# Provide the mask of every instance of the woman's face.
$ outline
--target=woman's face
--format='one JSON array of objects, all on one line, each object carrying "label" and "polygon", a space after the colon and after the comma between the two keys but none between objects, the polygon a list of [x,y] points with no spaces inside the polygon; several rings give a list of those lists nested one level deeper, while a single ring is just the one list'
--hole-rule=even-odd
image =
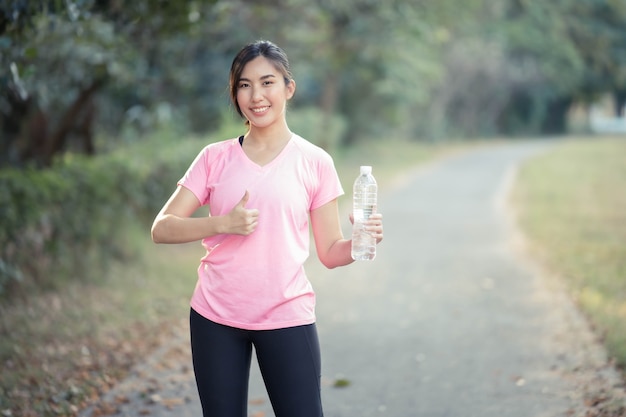
[{"label": "woman's face", "polygon": [[293,97],[295,90],[295,83],[292,79],[286,86],[283,74],[265,57],[259,56],[246,64],[237,85],[237,102],[242,112],[251,125],[257,127],[268,127],[277,122],[283,122],[285,117],[286,102]]}]

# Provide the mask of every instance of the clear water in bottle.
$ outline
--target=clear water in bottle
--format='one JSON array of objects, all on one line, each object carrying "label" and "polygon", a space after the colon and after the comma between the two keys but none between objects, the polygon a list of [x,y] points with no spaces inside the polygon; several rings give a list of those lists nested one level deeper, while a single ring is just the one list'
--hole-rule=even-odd
[{"label": "clear water in bottle", "polygon": [[352,248],[351,255],[354,260],[371,260],[375,258],[376,254],[376,239],[371,234],[364,230],[364,222],[376,211],[377,199],[377,184],[375,179],[372,174],[372,166],[360,166],[360,176],[355,180],[353,190],[353,213],[354,221],[352,231]]}]

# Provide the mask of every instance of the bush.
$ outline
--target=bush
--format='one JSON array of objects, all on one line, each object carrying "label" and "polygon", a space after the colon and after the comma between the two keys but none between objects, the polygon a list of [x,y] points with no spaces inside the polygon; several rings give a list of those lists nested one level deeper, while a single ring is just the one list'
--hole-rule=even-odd
[{"label": "bush", "polygon": [[0,171],[0,288],[0,298],[17,291],[29,291],[36,287],[45,289],[56,287],[67,279],[96,279],[103,276],[111,260],[129,257],[132,251],[124,231],[131,222],[142,222],[147,232],[151,221],[169,195],[195,155],[205,144],[190,140],[179,143],[146,143],[111,154],[94,158],[68,156],[49,170],[21,170],[11,169]]}]

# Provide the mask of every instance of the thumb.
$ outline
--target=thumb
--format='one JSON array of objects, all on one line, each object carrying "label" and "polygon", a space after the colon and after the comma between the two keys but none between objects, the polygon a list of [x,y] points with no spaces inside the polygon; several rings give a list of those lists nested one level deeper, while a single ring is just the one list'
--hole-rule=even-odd
[{"label": "thumb", "polygon": [[238,205],[245,208],[245,206],[247,203],[249,199],[249,194],[248,190],[246,190],[243,196]]}]

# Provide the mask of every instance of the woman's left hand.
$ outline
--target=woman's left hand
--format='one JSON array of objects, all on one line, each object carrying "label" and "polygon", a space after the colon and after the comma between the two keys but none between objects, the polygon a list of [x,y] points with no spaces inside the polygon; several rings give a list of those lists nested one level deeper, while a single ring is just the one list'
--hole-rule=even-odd
[{"label": "woman's left hand", "polygon": [[383,240],[383,217],[381,213],[373,213],[369,218],[365,224],[366,229],[372,236],[376,238],[376,242],[379,243]]}]

